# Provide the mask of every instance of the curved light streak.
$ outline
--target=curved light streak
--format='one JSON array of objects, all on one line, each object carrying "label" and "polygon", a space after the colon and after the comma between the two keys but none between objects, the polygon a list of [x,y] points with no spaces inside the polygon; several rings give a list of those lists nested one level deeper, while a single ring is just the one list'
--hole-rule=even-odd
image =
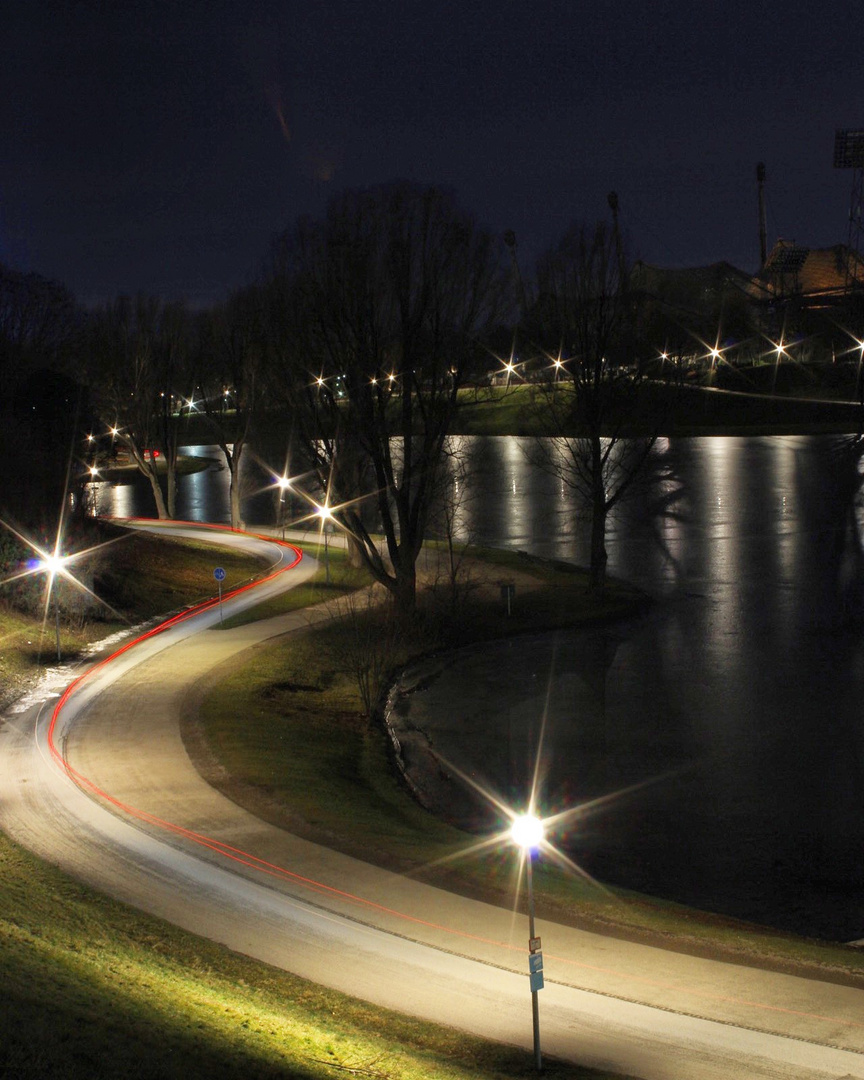
[{"label": "curved light streak", "polygon": [[[139,644],[219,604],[219,597],[212,597],[167,620],[124,645],[109,656],[93,665],[71,682],[55,705],[49,725],[47,741],[52,759],[74,784],[128,816],[183,838],[230,861],[268,876],[298,884],[318,895],[326,895],[458,938],[494,946],[512,953],[527,954],[525,947],[483,936],[406,913],[361,896],[295,872],[244,850],[124,803],[99,787],[70,764],[55,744],[54,735],[60,714],[73,694],[88,678]],[[864,1022],[818,1014],[712,992],[687,984],[688,993],[704,1000],[740,1004],[765,1012],[822,1020],[850,1027],[864,1028]],[[683,984],[648,977],[547,952],[547,959],[570,968],[624,978],[635,984],[679,991]],[[295,557],[291,563],[264,577],[223,594],[224,600],[249,590],[286,572],[296,566],[304,556],[298,547],[273,537],[243,533],[295,551]],[[543,829],[560,822],[562,818],[612,797],[607,797],[541,821]],[[226,526],[173,522],[203,528],[237,533],[242,531]],[[521,816],[485,792],[514,822]],[[508,832],[485,841],[482,846],[498,842],[512,834]],[[545,838],[539,842],[543,850],[554,849]],[[605,996],[618,997],[622,995],[605,992]],[[130,521],[143,521],[147,519],[126,519]]]}]

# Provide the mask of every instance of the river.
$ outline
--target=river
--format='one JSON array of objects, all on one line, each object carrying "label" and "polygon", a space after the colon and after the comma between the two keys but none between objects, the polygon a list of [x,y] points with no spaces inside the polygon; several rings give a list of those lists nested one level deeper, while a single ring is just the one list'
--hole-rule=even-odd
[{"label": "river", "polygon": [[[682,902],[816,936],[848,941],[864,936],[864,575],[860,453],[853,441],[832,437],[717,438],[661,440],[652,460],[653,483],[642,486],[609,522],[609,572],[638,584],[656,600],[647,616],[605,630],[508,640],[441,661],[410,701],[410,721],[428,732],[444,755],[518,800],[527,783],[544,713],[546,723],[542,754],[544,806],[576,803],[645,781],[651,782],[584,815],[564,840],[574,857],[600,878]],[[530,440],[508,437],[459,440],[471,468],[460,480],[459,530],[466,539],[587,563],[587,532],[572,491],[529,463]],[[216,466],[181,480],[178,517],[227,521],[227,474]],[[145,486],[100,488],[97,505],[102,513],[153,513]],[[250,521],[273,513],[273,496],[260,494],[246,504]]]}]

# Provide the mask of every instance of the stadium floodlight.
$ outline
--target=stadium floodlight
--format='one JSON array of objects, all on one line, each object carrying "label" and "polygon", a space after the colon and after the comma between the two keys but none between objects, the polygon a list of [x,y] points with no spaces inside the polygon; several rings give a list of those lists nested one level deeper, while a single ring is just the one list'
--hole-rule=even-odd
[{"label": "stadium floodlight", "polygon": [[834,168],[851,168],[855,169],[864,168],[864,130],[858,130],[842,129],[835,132],[834,159]]}]

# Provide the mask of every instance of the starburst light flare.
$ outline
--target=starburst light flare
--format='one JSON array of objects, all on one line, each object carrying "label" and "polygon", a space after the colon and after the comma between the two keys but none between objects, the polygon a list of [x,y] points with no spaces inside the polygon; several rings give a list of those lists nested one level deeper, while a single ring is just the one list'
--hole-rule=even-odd
[{"label": "starburst light flare", "polygon": [[510,835],[514,843],[525,851],[533,851],[539,849],[543,842],[545,834],[543,821],[531,813],[524,813],[516,816],[512,822],[510,829]]}]

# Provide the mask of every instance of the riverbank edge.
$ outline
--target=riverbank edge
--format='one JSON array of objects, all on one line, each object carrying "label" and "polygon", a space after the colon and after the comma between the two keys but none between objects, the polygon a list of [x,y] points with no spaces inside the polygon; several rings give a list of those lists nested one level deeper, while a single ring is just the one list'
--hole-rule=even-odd
[{"label": "riverbank edge", "polygon": [[[802,937],[695,909],[690,909],[646,895],[617,890],[634,902],[656,909],[681,920],[684,925],[680,931],[671,933],[629,926],[583,915],[571,924],[607,935],[700,956],[859,987],[864,986],[864,957],[854,948],[846,944]],[[753,951],[752,940],[766,938],[777,943],[784,941],[805,944],[822,952],[826,950],[834,956],[815,961],[790,960],[765,950]],[[686,934],[686,923],[695,923],[727,929],[733,927],[752,941],[732,950],[715,942],[709,948],[702,939]],[[633,609],[618,614],[612,619],[605,617],[582,622],[583,627],[634,616],[654,602],[652,598],[631,586],[627,586],[633,597]],[[546,912],[547,917],[560,921],[572,921],[572,914],[551,906]],[[251,805],[253,793],[247,792],[245,797],[249,802],[237,797],[237,786],[225,794],[257,813]],[[333,847],[333,838],[314,836],[304,831],[308,837]],[[221,783],[206,775],[206,764],[202,775],[221,790]],[[99,654],[92,654],[86,658],[88,663],[98,662]],[[490,902],[501,904],[503,898],[496,894]],[[33,687],[22,687],[20,697]],[[6,705],[1,712],[8,713],[11,709]],[[543,627],[535,627],[531,632],[540,632]]]},{"label": "riverbank edge", "polygon": [[[864,956],[854,945],[795,934],[616,887],[614,892],[630,910],[675,925],[671,930],[629,923],[565,907],[548,896],[535,884],[538,916],[610,937],[699,957],[864,989]],[[232,776],[209,745],[197,713],[205,693],[195,694],[184,706],[183,740],[194,766],[208,783],[249,812],[315,842],[374,863],[367,851],[359,851],[343,838],[304,822],[272,794]],[[420,879],[498,906],[511,906],[513,897],[475,880],[468,888],[421,874]],[[632,593],[632,607],[611,617],[587,619],[580,626],[609,624],[641,614],[656,602],[649,595],[621,581]],[[379,694],[374,723],[393,750],[380,709],[398,673],[395,668]],[[408,794],[416,798],[411,782],[400,772],[392,753],[391,766]],[[247,655],[242,654],[220,675],[219,684],[241,668]],[[451,650],[437,649],[411,658],[411,663],[423,656]],[[735,944],[720,940],[722,933],[735,936]],[[394,870],[394,864],[383,857],[378,864]],[[540,633],[543,626],[516,633]],[[206,693],[216,693],[216,686],[208,684]],[[433,817],[432,812],[418,799],[418,804]],[[291,633],[306,634],[312,626]],[[693,933],[697,926],[703,933]]]}]

